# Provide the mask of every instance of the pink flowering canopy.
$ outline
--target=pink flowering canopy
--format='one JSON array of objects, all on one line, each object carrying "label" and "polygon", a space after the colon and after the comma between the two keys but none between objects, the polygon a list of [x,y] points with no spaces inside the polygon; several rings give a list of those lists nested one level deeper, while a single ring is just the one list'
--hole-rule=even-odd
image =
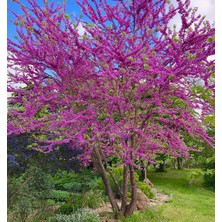
[{"label": "pink flowering canopy", "polygon": [[[85,152],[81,159],[87,163],[96,147],[104,159],[108,156],[116,156],[124,163],[133,165],[136,159],[152,161],[155,154],[160,153],[188,157],[190,149],[194,151],[195,147],[188,147],[183,141],[183,136],[185,132],[197,140],[203,140],[213,146],[213,139],[206,135],[203,117],[214,112],[214,107],[210,101],[202,98],[198,91],[192,90],[197,82],[214,99],[214,61],[207,58],[215,53],[214,29],[205,18],[197,14],[195,9],[190,9],[190,0],[183,1],[178,0],[175,6],[168,1],[162,0],[152,0],[112,1],[111,5],[105,0],[77,1],[87,19],[76,18],[72,20],[65,12],[64,6],[46,2],[44,8],[40,7],[35,0],[28,0],[29,6],[24,5],[17,0],[23,11],[23,15],[16,15],[17,35],[17,40],[8,39],[8,60],[9,72],[8,91],[13,95],[9,98],[8,125],[8,134],[28,133],[42,136],[35,136],[39,147],[45,152],[51,152],[58,144],[69,143],[80,148]],[[179,28],[172,24],[173,19],[177,14],[181,19],[181,24]],[[84,30],[84,34],[79,32],[80,26]]]}]

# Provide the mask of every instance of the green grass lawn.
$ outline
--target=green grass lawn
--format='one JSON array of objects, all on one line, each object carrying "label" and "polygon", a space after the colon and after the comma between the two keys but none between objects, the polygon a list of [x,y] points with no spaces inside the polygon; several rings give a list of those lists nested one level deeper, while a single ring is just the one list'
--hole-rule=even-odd
[{"label": "green grass lawn", "polygon": [[155,173],[153,172],[149,173],[148,177],[158,190],[163,192],[167,194],[171,194],[172,198],[170,202],[152,209],[144,210],[146,211],[137,212],[133,215],[121,221],[128,222],[192,222],[215,222],[215,197],[214,192],[203,187],[202,182],[202,178],[200,177],[196,180],[192,186],[189,186],[187,180],[187,175],[189,172],[189,170],[185,169],[183,170],[169,170],[165,173]]}]

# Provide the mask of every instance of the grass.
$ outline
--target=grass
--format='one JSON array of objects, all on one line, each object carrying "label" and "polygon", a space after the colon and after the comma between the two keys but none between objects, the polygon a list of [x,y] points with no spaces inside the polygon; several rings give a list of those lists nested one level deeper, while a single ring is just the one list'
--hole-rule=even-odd
[{"label": "grass", "polygon": [[198,177],[191,187],[188,185],[187,176],[190,171],[191,170],[186,169],[182,170],[169,170],[165,173],[157,173],[151,172],[148,177],[159,191],[172,195],[172,199],[170,202],[158,207],[154,209],[149,209],[141,212],[137,212],[133,215],[121,220],[121,221],[126,222],[187,222],[215,222],[215,197],[214,192],[203,187],[202,182],[202,177]]}]

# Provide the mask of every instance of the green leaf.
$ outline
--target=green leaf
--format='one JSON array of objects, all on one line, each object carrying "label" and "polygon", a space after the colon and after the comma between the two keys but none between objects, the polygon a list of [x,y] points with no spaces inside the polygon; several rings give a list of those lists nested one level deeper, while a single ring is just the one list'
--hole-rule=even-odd
[{"label": "green leaf", "polygon": [[148,70],[150,68],[148,64],[144,64],[144,70]]}]

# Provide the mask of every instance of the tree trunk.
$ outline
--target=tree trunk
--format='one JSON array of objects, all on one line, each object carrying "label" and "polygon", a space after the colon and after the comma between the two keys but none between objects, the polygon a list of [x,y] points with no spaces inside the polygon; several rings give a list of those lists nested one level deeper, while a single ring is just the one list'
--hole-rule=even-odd
[{"label": "tree trunk", "polygon": [[182,168],[182,157],[177,157],[177,166],[178,170],[181,170]]},{"label": "tree trunk", "polygon": [[173,159],[173,163],[174,169],[177,169],[176,164],[176,159]]},{"label": "tree trunk", "polygon": [[165,170],[165,160],[164,162],[159,164],[159,168],[158,171],[160,172],[164,172]]},{"label": "tree trunk", "polygon": [[148,168],[144,167],[144,180],[147,180],[147,169]]},{"label": "tree trunk", "polygon": [[107,177],[105,169],[102,163],[101,157],[98,151],[96,150],[95,150],[92,156],[93,156],[93,162],[95,167],[97,171],[101,177],[105,186],[107,196],[108,196],[110,202],[115,215],[115,218],[118,218],[119,212],[119,208],[115,199],[110,183],[108,177]]},{"label": "tree trunk", "polygon": [[131,190],[131,199],[130,203],[126,206],[126,209],[124,213],[124,216],[131,215],[135,209],[136,205],[137,197],[137,189],[135,179],[134,173],[134,169],[133,166],[130,165],[129,168],[130,172],[130,176]]},{"label": "tree trunk", "polygon": [[117,191],[116,195],[117,199],[121,199],[123,194],[122,193],[120,186],[119,187],[118,183],[112,173],[111,170],[107,170],[110,175],[115,186]]},{"label": "tree trunk", "polygon": [[121,210],[124,215],[125,209],[126,211],[127,202],[128,186],[128,177],[129,169],[128,165],[124,165],[123,179],[122,190],[122,197]]}]

